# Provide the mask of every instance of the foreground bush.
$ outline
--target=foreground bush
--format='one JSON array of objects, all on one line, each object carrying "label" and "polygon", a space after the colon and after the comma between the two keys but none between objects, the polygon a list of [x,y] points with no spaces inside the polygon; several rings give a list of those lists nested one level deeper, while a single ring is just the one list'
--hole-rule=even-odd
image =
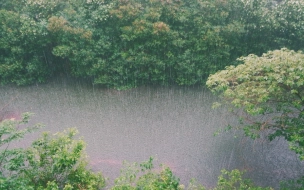
[{"label": "foreground bush", "polygon": [[84,141],[80,139],[74,139],[77,132],[77,129],[70,129],[66,131],[52,135],[48,133],[44,133],[41,138],[35,140],[29,148],[25,149],[8,149],[8,144],[24,137],[24,135],[38,128],[38,126],[28,127],[22,130],[18,129],[28,122],[28,114],[26,114],[21,121],[9,120],[5,120],[0,123],[1,150],[0,153],[0,189],[23,189],[27,190],[34,189],[63,189],[67,190],[74,189],[100,189],[105,186],[105,181],[103,177],[100,173],[93,173],[88,167],[86,156],[84,151],[85,145]]},{"label": "foreground bush", "polygon": [[[43,133],[42,137],[34,141],[30,147],[25,149],[9,149],[7,145],[23,138],[25,134],[41,128],[41,125],[27,127],[23,126],[28,123],[30,114],[24,114],[21,121],[12,119],[0,122],[0,149],[0,189],[37,190],[60,190],[58,189],[69,190],[75,189],[84,190],[96,190],[105,188],[105,180],[101,173],[94,173],[89,169],[84,150],[85,145],[83,140],[74,138],[78,130],[70,129],[61,133],[57,133],[53,135],[49,133]],[[116,190],[182,190],[186,189],[191,190],[207,190],[205,187],[192,180],[187,188],[180,182],[179,178],[175,176],[169,167],[163,166],[159,169],[155,169],[153,163],[153,157],[141,164],[124,162],[124,166],[121,171],[121,175],[115,180],[115,184],[109,189]],[[271,188],[256,187],[249,179],[243,179],[243,173],[238,170],[234,170],[230,171],[222,170],[222,174],[219,176],[217,186],[212,190],[271,190]]]},{"label": "foreground bush", "polygon": [[[180,180],[173,173],[170,168],[162,165],[160,170],[156,170],[153,165],[153,159],[151,156],[149,160],[140,164],[136,163],[132,163],[132,164],[125,162],[122,170],[121,171],[121,176],[115,180],[115,185],[110,189],[115,190],[141,190],[139,189],[149,190],[153,189],[158,190],[185,190],[183,189],[192,190],[207,190],[207,188],[193,180],[192,179],[190,183],[187,188],[182,184],[180,184]],[[243,176],[244,172],[237,170],[228,171],[222,169],[221,174],[218,178],[217,187],[209,189],[211,190],[273,190],[269,187],[264,188],[255,186],[250,179],[244,179]]]}]

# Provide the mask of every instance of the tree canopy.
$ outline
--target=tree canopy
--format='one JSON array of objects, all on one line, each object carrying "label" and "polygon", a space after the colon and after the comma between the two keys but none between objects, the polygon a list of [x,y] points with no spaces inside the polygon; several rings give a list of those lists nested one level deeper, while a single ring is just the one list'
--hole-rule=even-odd
[{"label": "tree canopy", "polygon": [[233,105],[232,111],[240,117],[243,128],[246,134],[254,138],[258,137],[261,131],[267,132],[268,136],[270,140],[281,136],[290,142],[290,148],[299,154],[300,158],[304,161],[304,71],[304,55],[301,51],[297,52],[284,48],[280,50],[270,51],[264,54],[260,57],[255,55],[250,55],[246,57],[241,57],[238,60],[244,63],[237,66],[229,66],[224,70],[218,72],[208,78],[207,85],[213,92],[219,94],[222,98],[222,104]]},{"label": "tree canopy", "polygon": [[77,130],[72,128],[61,133],[57,133],[53,135],[49,133],[43,133],[42,137],[34,141],[29,148],[13,148],[9,147],[10,144],[23,139],[26,134],[34,131],[41,127],[41,125],[30,126],[26,126],[29,120],[30,113],[25,113],[21,120],[15,120],[13,119],[0,121],[0,189],[40,190],[45,189],[50,189],[54,190],[61,189],[67,190],[76,189],[102,189],[105,185],[105,180],[101,173],[93,173],[88,167],[88,162],[84,151],[85,145],[84,141],[75,137]]},{"label": "tree canopy", "polygon": [[187,85],[204,84],[209,75],[232,64],[236,65],[235,58],[252,53],[260,56],[265,51],[286,47],[297,51],[303,48],[300,44],[304,43],[304,34],[302,28],[304,20],[304,1],[290,0],[284,0],[279,3],[269,0],[173,0],[166,1],[162,0],[117,0],[109,1],[85,0],[55,1],[43,0],[33,0],[19,1],[0,1],[0,84],[13,83],[22,85],[45,81],[52,76],[65,74],[69,76],[89,79],[96,84],[119,89],[132,88],[140,85],[153,84],[159,84],[166,85],[170,84]]}]

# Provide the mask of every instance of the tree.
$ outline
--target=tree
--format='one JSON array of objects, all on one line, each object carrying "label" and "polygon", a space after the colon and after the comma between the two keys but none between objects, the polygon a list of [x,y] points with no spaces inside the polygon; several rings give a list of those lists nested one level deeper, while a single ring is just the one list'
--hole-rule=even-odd
[{"label": "tree", "polygon": [[243,64],[236,66],[230,66],[223,70],[216,73],[208,78],[207,85],[213,92],[221,95],[221,104],[232,106],[231,111],[240,117],[240,123],[245,132],[245,134],[253,138],[259,137],[262,133],[267,135],[270,141],[277,137],[284,137],[290,144],[290,149],[296,152],[299,156],[301,160],[304,160],[304,71],[304,55],[301,51],[297,52],[283,48],[280,50],[270,51],[259,57],[255,55],[238,58]]},{"label": "tree", "polygon": [[85,144],[83,140],[74,138],[77,132],[77,129],[70,129],[61,133],[57,133],[53,135],[49,133],[43,133],[42,137],[34,141],[30,147],[26,149],[18,148],[9,149],[9,143],[22,139],[24,135],[40,127],[40,125],[36,125],[32,127],[24,127],[23,125],[29,121],[30,114],[23,114],[23,118],[21,121],[15,120],[5,120],[0,123],[0,145],[1,149],[0,154],[0,189],[23,189],[27,190],[32,189],[53,189],[51,190],[60,189],[68,190],[75,189],[89,189],[93,190],[103,188],[105,184],[105,180],[101,174],[102,173],[95,173],[88,169],[88,164],[84,150]]},{"label": "tree", "polygon": [[121,175],[115,181],[115,185],[110,189],[115,190],[127,190],[148,189],[170,189],[182,190],[184,186],[179,184],[179,179],[175,176],[173,174],[170,168],[163,166],[160,172],[153,171],[154,166],[153,165],[153,159],[151,156],[149,160],[138,165],[138,163],[132,163],[124,162],[124,167],[121,171]]},{"label": "tree", "polygon": [[223,170],[222,169],[221,174],[218,178],[217,186],[212,190],[273,190],[273,188],[269,187],[261,188],[263,187],[254,186],[254,185],[250,179],[245,179],[244,180],[243,175],[245,173],[240,171],[236,169],[231,171]]},{"label": "tree", "polygon": [[0,84],[13,83],[20,85],[23,85],[36,82],[43,82],[48,74],[47,68],[45,66],[45,58],[43,51],[46,39],[45,34],[46,29],[42,23],[37,23],[31,18],[26,15],[11,11],[4,10],[0,10],[0,37],[1,35],[0,44]]},{"label": "tree", "polygon": [[90,79],[93,83],[119,89],[123,89],[150,84],[159,84],[166,85],[170,84],[187,85],[204,84],[210,73],[214,73],[228,65],[234,64],[235,58],[253,53],[259,55],[266,51],[286,47],[297,50],[301,49],[304,41],[302,26],[304,21],[304,1],[292,0],[284,0],[279,3],[269,0],[178,0],[174,1],[162,0],[71,0],[67,1],[55,0],[23,0],[0,1],[0,84],[14,83],[18,85],[23,85],[47,81],[51,76],[64,74],[75,77]]},{"label": "tree", "polygon": [[22,148],[9,149],[9,144],[15,141],[22,139],[27,134],[41,127],[41,125],[37,125],[24,128],[24,125],[28,123],[31,113],[24,113],[21,120],[19,121],[13,119],[0,121],[0,179],[0,189],[10,189],[16,187],[22,187],[25,182],[24,180],[18,180],[18,175],[16,174],[20,172],[20,167],[23,167],[25,163],[25,156],[24,152]]},{"label": "tree", "polygon": [[78,133],[76,129],[70,129],[61,133],[57,133],[53,135],[49,133],[43,133],[42,137],[32,143],[32,145],[26,152],[26,160],[29,164],[21,171],[24,177],[31,179],[30,185],[34,186],[35,188],[47,187],[48,183],[51,182],[55,183],[60,189],[70,187],[73,189],[101,189],[105,183],[104,179],[100,173],[96,174],[87,169],[87,164],[86,155],[84,151],[85,145],[84,141],[80,139],[74,139],[76,134]]},{"label": "tree", "polygon": [[[194,179],[191,180],[187,188],[182,184],[180,184],[179,180],[173,173],[170,168],[162,165],[161,170],[155,170],[153,164],[153,159],[151,156],[149,160],[140,164],[135,163],[129,164],[131,163],[124,162],[124,166],[121,172],[120,177],[115,180],[115,185],[110,189],[115,190],[137,190],[141,189],[148,190],[152,189],[171,190],[207,190],[207,188],[202,185],[198,184],[196,180]],[[237,170],[228,171],[222,169],[221,174],[218,178],[217,186],[214,188],[210,188],[210,190],[269,190],[274,190],[269,187],[262,188],[254,185],[251,180],[243,177],[244,172]]]}]

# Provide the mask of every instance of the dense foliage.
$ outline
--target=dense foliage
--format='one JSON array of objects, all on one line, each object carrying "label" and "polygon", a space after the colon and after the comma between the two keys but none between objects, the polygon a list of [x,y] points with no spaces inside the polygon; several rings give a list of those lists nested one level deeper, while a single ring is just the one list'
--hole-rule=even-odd
[{"label": "dense foliage", "polygon": [[[260,57],[252,54],[246,57],[242,57],[238,59],[244,63],[237,66],[230,66],[223,70],[216,73],[208,78],[207,85],[212,91],[219,94],[222,98],[221,104],[232,105],[231,111],[235,114],[240,117],[240,128],[244,129],[245,134],[253,138],[258,138],[262,134],[267,136],[271,140],[277,137],[284,137],[289,143],[290,149],[296,152],[301,160],[304,160],[304,113],[303,109],[304,105],[304,55],[301,51],[297,52],[285,49],[270,51],[264,54]],[[304,177],[292,183],[303,188]]]},{"label": "dense foliage", "polygon": [[231,0],[227,1],[219,0],[127,0],[87,0],[55,1],[41,0],[31,0],[19,1],[0,1],[0,83],[6,83],[27,84],[45,81],[48,77],[59,74],[67,74],[71,76],[91,79],[94,83],[117,88],[128,88],[146,84],[175,84],[184,85],[203,84],[209,75],[228,65],[234,64],[237,57],[252,53],[260,55],[265,51],[286,47],[296,50],[301,49],[304,41],[303,25],[304,15],[304,1],[289,0],[277,2],[268,0]]},{"label": "dense foliage", "polygon": [[227,104],[231,104],[236,108],[241,108],[233,110],[236,114],[240,116],[246,134],[254,138],[259,137],[260,132],[267,129],[270,140],[274,139],[275,137],[282,136],[290,143],[290,148],[298,154],[303,161],[304,157],[304,129],[303,125],[304,121],[303,103],[304,99],[304,76],[303,72],[304,66],[304,54],[301,52],[296,52],[285,49],[270,51],[259,57],[255,55],[250,55],[246,57],[241,57],[239,60],[245,63],[238,66],[230,66],[225,69],[209,77],[207,84],[210,89],[214,92],[220,93],[223,98],[223,103]]},{"label": "dense foliage", "polygon": [[40,127],[40,124],[32,127],[24,126],[28,122],[29,114],[24,114],[22,121],[14,120],[5,120],[0,123],[0,136],[1,140],[0,147],[0,189],[10,189],[31,190],[48,189],[52,190],[59,189],[69,190],[74,189],[100,189],[105,186],[105,181],[103,177],[100,173],[94,173],[88,169],[88,165],[84,151],[84,141],[80,139],[74,139],[77,132],[75,129],[71,129],[62,133],[58,133],[54,135],[50,135],[49,133],[44,133],[41,138],[34,141],[30,147],[25,149],[21,148],[10,148],[9,145],[17,140],[23,139],[24,135]]},{"label": "dense foliage", "polygon": [[[187,188],[182,184],[179,183],[179,179],[174,175],[170,168],[163,165],[160,171],[158,172],[153,171],[153,158],[150,158],[149,160],[140,164],[135,163],[131,164],[126,162],[124,163],[124,167],[121,171],[121,176],[115,180],[115,185],[110,189],[115,190],[137,190],[142,189],[149,190],[153,189],[158,190],[185,190],[183,189],[192,190],[205,190],[209,189],[198,183],[193,179],[190,182]],[[244,179],[243,176],[244,172],[237,170],[228,171],[222,169],[221,174],[218,178],[217,186],[209,190],[274,190],[269,187],[264,188],[260,187],[254,185],[250,179]]]},{"label": "dense foliage", "polygon": [[110,189],[115,190],[121,190],[126,189],[130,190],[145,189],[183,189],[183,186],[179,184],[179,179],[173,175],[172,171],[167,167],[163,167],[159,173],[153,171],[153,158],[151,156],[149,160],[138,165],[137,163],[129,163],[125,162],[124,167],[121,171],[121,176],[115,180],[115,185]]}]

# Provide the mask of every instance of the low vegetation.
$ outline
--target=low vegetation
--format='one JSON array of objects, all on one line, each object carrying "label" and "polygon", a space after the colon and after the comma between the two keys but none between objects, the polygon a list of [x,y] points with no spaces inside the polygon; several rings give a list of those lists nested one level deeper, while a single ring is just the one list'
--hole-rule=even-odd
[{"label": "low vegetation", "polygon": [[84,150],[85,144],[83,140],[74,138],[78,130],[74,129],[70,129],[66,131],[52,135],[48,133],[43,133],[41,137],[33,142],[31,146],[25,149],[19,148],[10,148],[9,144],[22,139],[26,134],[38,129],[42,125],[30,126],[24,126],[28,123],[29,113],[24,113],[22,120],[5,120],[0,123],[0,136],[1,140],[0,161],[0,189],[22,189],[26,190],[35,189],[50,189],[48,190],[61,189],[67,190],[76,189],[100,189],[105,186],[105,180],[101,173],[95,173],[88,169],[88,164]]},{"label": "low vegetation", "polygon": [[[180,184],[179,178],[175,176],[169,167],[163,166],[161,170],[154,170],[153,161],[153,157],[147,161],[140,164],[125,162],[121,172],[121,176],[115,180],[115,184],[111,187],[106,187],[105,178],[101,173],[96,173],[89,169],[88,161],[84,150],[85,144],[81,138],[76,138],[77,129],[69,129],[61,133],[52,134],[48,133],[43,133],[41,137],[34,141],[30,147],[24,149],[20,148],[9,148],[9,144],[15,141],[23,139],[25,135],[42,127],[41,125],[29,126],[24,126],[28,123],[30,114],[25,112],[21,120],[3,120],[0,124],[0,134],[1,140],[0,149],[0,189],[40,190],[44,189],[51,190],[55,190],[59,189],[68,190],[77,189],[82,190],[86,189],[93,190],[108,188],[114,190],[162,189],[179,190],[187,189],[189,190],[207,190],[204,186],[196,183],[193,179],[187,188],[182,184]],[[242,177],[243,172],[236,170],[229,171],[223,170],[218,180],[218,184],[213,190],[253,189],[262,190],[269,190],[272,188],[267,188],[255,187],[251,181]]]}]

